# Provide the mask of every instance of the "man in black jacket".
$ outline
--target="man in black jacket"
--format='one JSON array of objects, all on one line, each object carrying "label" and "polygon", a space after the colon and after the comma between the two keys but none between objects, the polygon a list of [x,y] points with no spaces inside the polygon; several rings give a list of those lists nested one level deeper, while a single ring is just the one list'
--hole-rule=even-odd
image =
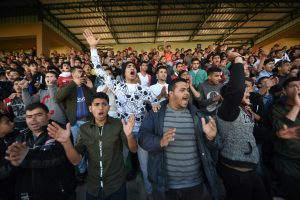
[{"label": "man in black jacket", "polygon": [[10,161],[13,166],[18,166],[20,169],[17,179],[15,195],[16,193],[16,199],[41,200],[41,199],[46,200],[65,200],[74,199],[75,185],[74,172],[72,164],[68,160],[63,149],[62,145],[49,136],[46,128],[49,122],[49,118],[50,116],[48,108],[43,104],[39,103],[34,103],[26,106],[26,121],[28,128],[23,131],[17,138],[17,141],[8,147],[6,159]]}]

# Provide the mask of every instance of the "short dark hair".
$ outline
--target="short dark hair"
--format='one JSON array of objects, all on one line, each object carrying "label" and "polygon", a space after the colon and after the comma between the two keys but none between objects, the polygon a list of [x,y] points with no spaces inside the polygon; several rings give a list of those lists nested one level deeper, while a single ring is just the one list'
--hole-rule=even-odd
[{"label": "short dark hair", "polygon": [[282,60],[278,61],[275,65],[276,68],[281,67],[285,64],[287,63],[291,63],[289,61],[285,60]]},{"label": "short dark hair", "polygon": [[99,98],[100,99],[105,99],[109,105],[109,98],[107,94],[103,92],[98,92],[94,94],[91,99],[90,104],[91,106],[94,100]]},{"label": "short dark hair", "polygon": [[162,65],[160,66],[158,66],[156,70],[156,75],[158,73],[160,69],[164,69],[167,70],[167,67]]},{"label": "short dark hair", "polygon": [[221,55],[218,53],[211,53],[212,58],[217,57],[215,56],[219,56],[221,59]]},{"label": "short dark hair", "polygon": [[38,66],[38,63],[34,61],[30,61],[29,63],[29,67],[30,65],[34,65]]},{"label": "short dark hair", "polygon": [[56,78],[58,78],[58,74],[56,72],[52,71],[47,71],[45,74],[49,73],[55,75]]},{"label": "short dark hair", "polygon": [[66,61],[65,61],[61,64],[66,64],[70,66],[70,62]]},{"label": "short dark hair", "polygon": [[52,65],[48,67],[48,71],[53,70],[57,71],[56,72],[56,73],[60,73],[59,67],[58,69],[56,66],[52,66]]},{"label": "short dark hair", "polygon": [[85,66],[89,66],[91,69],[92,67],[89,63],[85,63],[82,68],[87,67]]},{"label": "short dark hair", "polygon": [[274,62],[274,59],[273,58],[269,58],[264,61],[264,65],[265,65],[271,62]]},{"label": "short dark hair", "polygon": [[176,83],[182,82],[187,83],[187,80],[182,78],[177,78],[173,80],[172,80],[168,87],[168,93],[171,91],[175,92],[174,91],[176,87]]},{"label": "short dark hair", "polygon": [[113,75],[113,71],[111,67],[108,67],[103,70],[105,71],[110,71]]},{"label": "short dark hair", "polygon": [[177,69],[178,65],[182,64],[183,66],[183,63],[182,62],[178,62],[177,64],[176,62],[176,67]]},{"label": "short dark hair", "polygon": [[142,64],[140,65],[145,64],[149,65],[150,64],[146,61],[142,61],[141,63]]},{"label": "short dark hair", "polygon": [[197,58],[193,58],[191,61],[192,64],[194,61],[199,61],[200,64],[200,60]]},{"label": "short dark hair", "polygon": [[71,67],[71,73],[72,73],[77,69],[81,69],[82,71],[83,68],[79,66],[73,66],[75,67]]},{"label": "short dark hair", "polygon": [[82,64],[82,62],[80,58],[78,57],[77,57],[73,60],[75,61],[73,62],[78,61]]},{"label": "short dark hair", "polygon": [[221,69],[217,67],[210,67],[209,69],[208,67],[207,74],[209,75],[216,72],[222,72],[222,69]]},{"label": "short dark hair", "polygon": [[181,78],[182,74],[189,71],[185,70],[180,70],[178,74],[178,77]]},{"label": "short dark hair", "polygon": [[262,77],[257,80],[257,87],[260,88],[261,88],[262,81],[266,79],[269,79],[271,77],[265,76]]},{"label": "short dark hair", "polygon": [[253,87],[254,85],[254,80],[253,79],[249,77],[245,77],[245,81],[250,82]]},{"label": "short dark hair", "polygon": [[25,112],[34,110],[35,109],[40,108],[47,113],[49,113],[49,110],[47,106],[46,105],[39,102],[35,103],[33,103],[26,106],[25,108]]},{"label": "short dark hair", "polygon": [[285,88],[289,85],[290,82],[299,81],[300,81],[300,79],[296,77],[291,77],[287,79],[283,82],[282,87]]}]

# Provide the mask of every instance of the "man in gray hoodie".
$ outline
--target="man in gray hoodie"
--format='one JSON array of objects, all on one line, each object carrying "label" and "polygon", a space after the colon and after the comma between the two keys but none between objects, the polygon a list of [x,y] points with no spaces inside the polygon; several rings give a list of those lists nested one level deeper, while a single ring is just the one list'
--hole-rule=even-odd
[{"label": "man in gray hoodie", "polygon": [[50,71],[46,73],[45,80],[47,87],[46,89],[42,89],[36,94],[32,96],[29,93],[27,87],[28,89],[28,83],[29,82],[25,81],[21,83],[22,91],[22,98],[26,106],[32,103],[39,102],[45,104],[49,109],[49,111],[51,115],[51,119],[58,122],[62,124],[66,124],[66,118],[62,105],[56,102],[54,97],[58,89],[57,82],[58,75],[54,72]]}]

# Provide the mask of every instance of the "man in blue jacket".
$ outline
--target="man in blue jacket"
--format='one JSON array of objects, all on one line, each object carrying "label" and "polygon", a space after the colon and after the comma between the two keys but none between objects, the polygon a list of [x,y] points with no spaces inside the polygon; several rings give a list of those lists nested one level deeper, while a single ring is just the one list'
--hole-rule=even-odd
[{"label": "man in blue jacket", "polygon": [[186,80],[178,78],[172,81],[168,89],[169,101],[165,101],[161,103],[161,109],[156,113],[151,111],[145,118],[141,126],[139,144],[143,148],[149,152],[148,169],[148,175],[153,187],[153,192],[155,199],[177,200],[182,199],[194,200],[195,199],[218,199],[220,194],[219,189],[219,184],[215,166],[218,149],[220,148],[221,138],[217,133],[216,122],[210,117],[206,118],[202,117],[195,107],[187,102],[190,97],[189,90],[189,86]]}]

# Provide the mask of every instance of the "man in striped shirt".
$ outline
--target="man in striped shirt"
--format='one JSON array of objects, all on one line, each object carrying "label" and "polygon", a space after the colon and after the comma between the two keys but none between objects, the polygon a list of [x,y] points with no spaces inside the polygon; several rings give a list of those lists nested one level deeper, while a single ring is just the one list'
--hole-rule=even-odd
[{"label": "man in striped shirt", "polygon": [[139,144],[149,153],[148,168],[148,175],[153,187],[153,193],[156,199],[162,199],[173,200],[186,199],[190,200],[197,199],[217,199],[218,193],[218,183],[217,176],[213,160],[221,142],[220,138],[217,134],[217,130],[215,122],[211,117],[205,118],[198,113],[196,108],[187,102],[190,96],[188,83],[183,79],[176,79],[171,82],[168,89],[169,101],[165,101],[161,103],[161,108],[158,113],[151,112],[146,116],[141,126]]}]

